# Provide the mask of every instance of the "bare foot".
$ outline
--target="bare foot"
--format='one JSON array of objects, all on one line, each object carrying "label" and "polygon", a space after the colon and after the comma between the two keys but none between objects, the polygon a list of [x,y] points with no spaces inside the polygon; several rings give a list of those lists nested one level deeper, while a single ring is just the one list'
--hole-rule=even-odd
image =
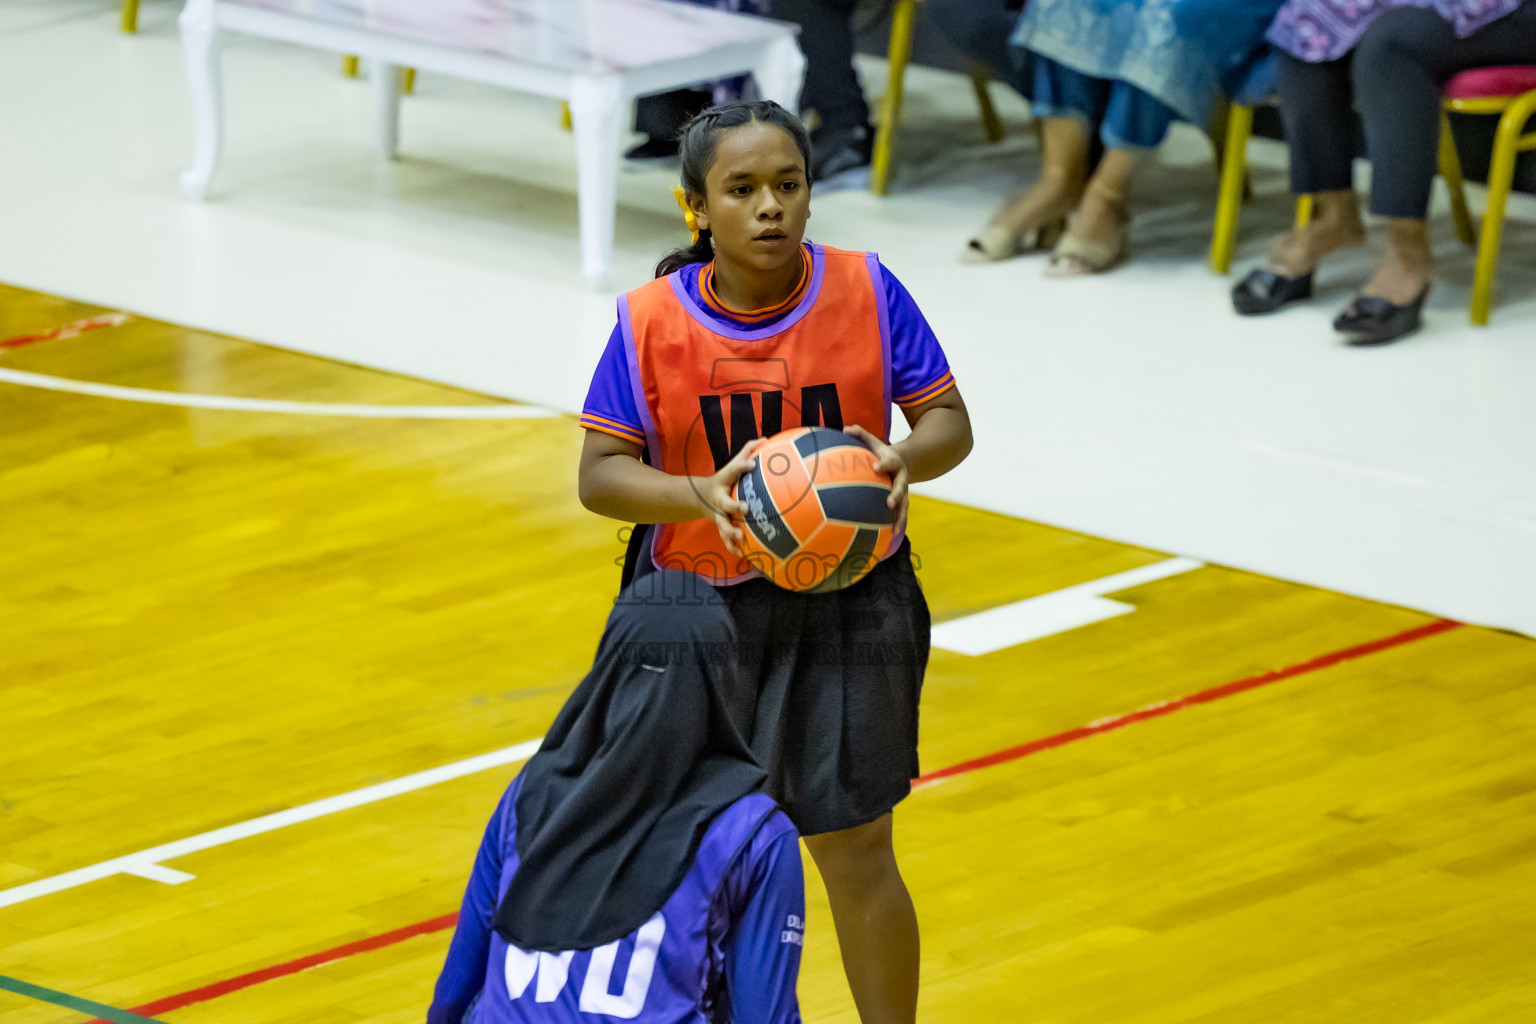
[{"label": "bare foot", "polygon": [[1379,297],[1399,306],[1414,303],[1429,285],[1433,277],[1434,265],[1428,250],[1420,251],[1404,250],[1394,247],[1361,292],[1365,296]]},{"label": "bare foot", "polygon": [[1314,218],[1306,226],[1272,239],[1268,262],[1272,271],[1285,277],[1298,277],[1315,271],[1324,256],[1332,252],[1363,245],[1366,239],[1364,226],[1356,210],[1353,216],[1325,217]]}]

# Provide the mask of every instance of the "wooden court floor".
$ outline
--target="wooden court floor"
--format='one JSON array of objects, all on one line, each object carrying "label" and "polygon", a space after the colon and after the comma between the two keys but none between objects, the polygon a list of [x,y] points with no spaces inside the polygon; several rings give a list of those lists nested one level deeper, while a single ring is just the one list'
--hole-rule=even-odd
[{"label": "wooden court floor", "polygon": [[[573,478],[581,433],[572,417],[450,418],[498,400],[1,286],[0,395],[0,1024],[68,1024],[93,1018],[84,1000],[173,1024],[337,1024],[421,1021],[482,827],[506,784],[587,666],[617,581],[618,527],[579,508]],[[1223,567],[1205,566],[1110,594],[1135,611],[977,656],[935,649],[923,695],[923,783],[897,812],[899,853],[923,923],[923,1022],[1384,1024],[1536,1021],[1536,642]],[[910,527],[935,622],[946,622],[1167,560],[1159,553],[920,497]],[[854,1022],[823,894],[808,863],[809,925],[800,998],[808,1022]],[[228,409],[169,404],[189,395],[243,398]],[[139,390],[90,395],[57,390],[72,380]],[[408,418],[334,407],[430,406]]]}]

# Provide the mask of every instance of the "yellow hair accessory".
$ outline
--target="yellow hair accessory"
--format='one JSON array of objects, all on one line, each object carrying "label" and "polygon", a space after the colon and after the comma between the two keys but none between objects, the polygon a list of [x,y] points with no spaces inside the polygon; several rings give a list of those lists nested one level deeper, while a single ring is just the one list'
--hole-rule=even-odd
[{"label": "yellow hair accessory", "polygon": [[686,225],[690,231],[692,236],[691,241],[695,243],[699,240],[700,234],[695,213],[687,203],[686,193],[680,185],[674,185],[673,192],[679,206],[683,211]]}]

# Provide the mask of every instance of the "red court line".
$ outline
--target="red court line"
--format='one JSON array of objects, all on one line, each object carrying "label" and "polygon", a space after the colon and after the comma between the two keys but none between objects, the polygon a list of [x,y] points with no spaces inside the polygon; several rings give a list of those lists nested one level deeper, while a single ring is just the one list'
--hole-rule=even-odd
[{"label": "red court line", "polygon": [[125,313],[107,313],[87,318],[38,334],[21,336],[0,340],[0,350],[11,349],[49,340],[62,340],[75,337],[92,330],[118,326],[131,318]]},{"label": "red court line", "polygon": [[1170,714],[1194,705],[1208,703],[1254,689],[1400,646],[1460,627],[1462,623],[1447,619],[1439,620],[1390,636],[1333,652],[1305,662],[1227,683],[1182,698],[1159,702],[1136,711],[1108,717],[1081,727],[931,772],[914,781],[914,789],[960,775],[1011,761],[1135,723]]},{"label": "red court line", "polygon": [[[213,999],[270,980],[286,976],[361,953],[387,947],[417,936],[428,934],[453,927],[458,920],[458,913],[454,912],[293,960],[227,979],[148,1003],[129,1011],[144,1016],[151,1016]],[[86,1024],[109,1024],[97,1019]]]},{"label": "red court line", "polygon": [[[947,779],[1021,758],[1125,726],[1170,714],[1193,705],[1209,703],[1257,688],[1401,646],[1458,628],[1464,624],[1454,620],[1440,619],[1414,629],[1326,654],[1308,661],[1213,687],[1182,698],[1161,702],[1136,711],[1101,719],[1088,725],[931,772],[914,781],[914,789]],[[454,926],[459,915],[452,913],[269,967],[131,1008],[130,1012],[144,1016],[154,1016],[231,993],[264,982]],[[98,1019],[86,1024],[108,1024]]]}]

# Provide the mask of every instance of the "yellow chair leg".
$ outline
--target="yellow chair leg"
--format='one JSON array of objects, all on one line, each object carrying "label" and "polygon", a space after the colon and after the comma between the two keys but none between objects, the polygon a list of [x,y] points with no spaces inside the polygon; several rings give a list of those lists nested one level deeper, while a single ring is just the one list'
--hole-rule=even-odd
[{"label": "yellow chair leg", "polygon": [[355,55],[344,55],[342,65],[342,73],[344,77],[353,78],[359,77],[359,58]]},{"label": "yellow chair leg", "polygon": [[121,30],[126,33],[137,33],[139,0],[122,0],[120,16]]},{"label": "yellow chair leg", "polygon": [[899,123],[903,95],[905,70],[910,54],[916,0],[899,0],[893,11],[891,36],[888,51],[889,74],[886,89],[881,101],[879,121],[872,157],[870,191],[877,195],[885,195],[888,190],[895,133]]},{"label": "yellow chair leg", "polygon": [[1454,220],[1460,240],[1470,246],[1476,244],[1471,216],[1465,196],[1464,183],[1448,115],[1442,111],[1438,161],[1440,174],[1445,180],[1449,188]]},{"label": "yellow chair leg", "polygon": [[1295,226],[1298,230],[1306,227],[1310,222],[1313,210],[1313,197],[1309,194],[1297,196],[1295,214]]},{"label": "yellow chair leg", "polygon": [[1226,140],[1219,181],[1218,202],[1210,254],[1210,269],[1219,274],[1229,273],[1235,244],[1238,220],[1241,205],[1246,158],[1246,147],[1252,131],[1253,112],[1251,107],[1233,103],[1227,117]]},{"label": "yellow chair leg", "polygon": [[1496,274],[1506,202],[1512,186],[1517,154],[1522,150],[1536,148],[1536,134],[1521,138],[1526,123],[1536,112],[1536,90],[1522,95],[1502,114],[1496,134],[1488,174],[1488,204],[1484,217],[1477,257],[1470,320],[1474,325],[1487,325],[1490,316],[1493,283]]},{"label": "yellow chair leg", "polygon": [[416,78],[416,69],[412,68],[406,68],[403,72],[401,80],[402,95],[410,95],[414,94]]},{"label": "yellow chair leg", "polygon": [[985,134],[989,142],[996,143],[1002,141],[1005,136],[1005,131],[1002,123],[991,100],[988,86],[989,80],[986,70],[978,66],[973,66],[969,73],[978,102]]},{"label": "yellow chair leg", "polygon": [[[1211,125],[1207,132],[1208,139],[1212,146],[1214,164],[1219,178],[1225,162],[1225,148],[1229,121],[1232,109],[1231,101],[1224,101],[1217,109]],[[1242,185],[1242,203],[1247,206],[1253,199],[1251,170],[1245,164]]]},{"label": "yellow chair leg", "polygon": [[1224,164],[1227,135],[1233,104],[1229,101],[1223,101],[1216,109],[1211,123],[1207,130],[1207,138],[1211,145],[1214,165],[1219,179]]},{"label": "yellow chair leg", "polygon": [[561,128],[567,131],[572,131],[573,124],[571,108],[568,101],[562,101],[561,108]]}]

